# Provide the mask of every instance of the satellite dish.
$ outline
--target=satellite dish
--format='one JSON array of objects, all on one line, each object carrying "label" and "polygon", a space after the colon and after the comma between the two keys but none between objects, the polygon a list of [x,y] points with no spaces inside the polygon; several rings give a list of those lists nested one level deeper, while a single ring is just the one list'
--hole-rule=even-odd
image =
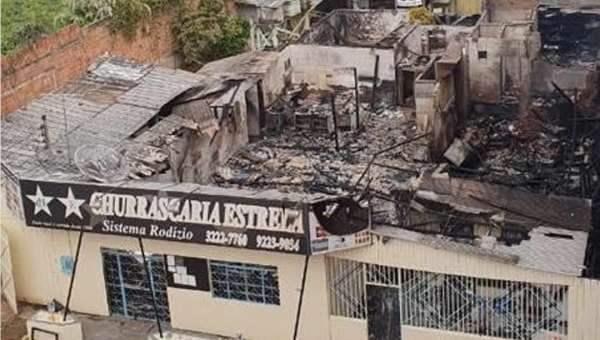
[{"label": "satellite dish", "polygon": [[129,172],[128,162],[125,157],[112,148],[101,145],[83,145],[77,149],[74,156],[75,162],[78,168],[83,174],[92,179],[104,183],[121,181],[127,179]]}]

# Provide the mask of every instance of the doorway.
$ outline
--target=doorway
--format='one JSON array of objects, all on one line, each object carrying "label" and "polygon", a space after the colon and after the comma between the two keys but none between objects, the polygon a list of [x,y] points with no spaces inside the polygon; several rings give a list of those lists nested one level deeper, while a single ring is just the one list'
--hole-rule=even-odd
[{"label": "doorway", "polygon": [[[155,320],[152,296],[141,253],[136,252],[102,248],[102,255],[108,303],[110,314],[140,320]],[[170,321],[170,316],[167,295],[167,281],[163,255],[151,254],[145,254],[150,273],[150,283],[154,288],[154,292],[160,321]]]},{"label": "doorway", "polygon": [[399,289],[394,287],[389,287],[366,284],[367,297],[368,340],[401,340],[400,304]]}]

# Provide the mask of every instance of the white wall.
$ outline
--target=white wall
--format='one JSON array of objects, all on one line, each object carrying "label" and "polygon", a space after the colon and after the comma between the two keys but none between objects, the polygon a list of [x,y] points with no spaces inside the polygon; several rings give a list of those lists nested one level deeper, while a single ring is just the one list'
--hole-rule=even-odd
[{"label": "white wall", "polygon": [[335,68],[344,67],[357,67],[359,76],[368,77],[373,76],[376,55],[380,55],[379,74],[379,78],[383,80],[392,81],[395,79],[394,65],[394,51],[391,49],[384,49],[364,48],[336,46],[296,45],[291,45],[285,48],[289,54],[294,72],[308,72],[325,67]]},{"label": "white wall", "polygon": [[[211,292],[203,292],[173,288],[168,288],[168,297],[173,327],[230,336],[242,333],[246,339],[267,340],[291,339],[293,333],[305,256],[272,253],[263,251],[239,250],[223,247],[197,245],[151,240],[144,240],[145,251],[149,253],[165,254],[276,266],[278,270],[281,305],[274,306],[238,301],[232,301],[213,298]],[[70,276],[59,273],[59,259],[61,255],[74,255],[78,233],[26,227],[12,216],[11,212],[2,205],[2,227],[9,236],[18,300],[44,305],[54,298],[63,303],[66,299]],[[109,315],[100,247],[139,251],[139,244],[136,238],[91,234],[84,234],[71,303],[71,309],[78,312],[100,315]],[[324,256],[313,256],[310,260],[300,326],[299,338],[304,340],[325,339],[329,337],[328,311]]]},{"label": "white wall", "polygon": [[330,340],[368,340],[368,328],[367,321],[365,320],[349,318],[337,316],[330,316]]},{"label": "white wall", "polygon": [[[271,340],[290,339],[292,335],[304,261],[304,256],[276,254],[265,252],[150,240],[144,240],[146,251],[150,253],[165,254],[262,264],[276,266],[279,271],[281,306],[268,306],[243,302],[213,299],[211,293],[169,288],[168,295],[173,327],[231,336],[241,333],[250,340]],[[526,269],[507,264],[490,261],[477,256],[441,249],[437,249],[414,242],[392,239],[384,243],[376,237],[372,246],[342,251],[328,255],[362,262],[455,275],[536,283],[569,285],[569,340],[600,340],[600,282],[591,280]],[[17,296],[21,300],[43,305],[53,298],[65,303],[70,277],[59,272],[59,259],[61,255],[74,255],[78,233],[26,227],[2,204],[2,226],[9,238]],[[329,316],[324,256],[317,256],[310,259],[303,310],[301,318],[299,340],[367,340],[367,326],[365,321]],[[108,311],[100,248],[105,247],[119,249],[138,250],[137,240],[133,238],[92,234],[85,234],[74,287],[71,307],[75,311],[99,315],[108,315]],[[402,326],[404,340],[445,339],[474,339],[472,335]]]},{"label": "white wall", "polygon": [[[569,285],[569,316],[568,340],[595,340],[600,339],[600,286],[600,281],[527,269],[508,264],[490,261],[477,256],[443,249],[437,249],[414,242],[397,239],[392,239],[384,243],[376,236],[372,246],[346,250],[330,254],[329,256],[362,262],[416,270],[420,270],[453,275],[544,284]],[[415,339],[422,340],[427,338],[419,334]],[[403,336],[406,329],[411,329],[403,325]],[[446,339],[446,337],[434,337],[432,339]],[[410,338],[402,336],[405,340]]]},{"label": "white wall", "polygon": [[416,119],[418,132],[423,133],[430,131],[433,127],[433,117],[435,114],[435,92],[436,84],[435,80],[427,81],[429,80],[417,80],[414,84],[416,115]]},{"label": "white wall", "polygon": [[444,331],[433,329],[416,327],[408,326],[402,326],[401,331],[403,340],[506,340],[502,338],[483,336],[478,335],[455,332]]},{"label": "white wall", "polygon": [[[468,67],[469,71],[469,91],[471,100],[476,101],[490,103],[497,103],[500,101],[501,89],[501,45],[499,39],[493,38],[480,38],[471,40],[468,45],[469,63]],[[481,60],[477,52],[482,51],[487,52],[487,58]]]}]

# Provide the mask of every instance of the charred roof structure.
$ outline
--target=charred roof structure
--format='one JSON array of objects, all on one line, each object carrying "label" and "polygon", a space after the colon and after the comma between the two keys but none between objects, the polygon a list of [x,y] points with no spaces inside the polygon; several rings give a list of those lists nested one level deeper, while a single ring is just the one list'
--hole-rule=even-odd
[{"label": "charred roof structure", "polygon": [[[583,264],[588,232],[592,232],[590,202],[597,187],[595,129],[574,123],[593,114],[556,84],[548,94],[536,93],[531,103],[530,81],[540,43],[535,7],[508,8],[491,5],[474,26],[452,25],[408,25],[406,10],[335,10],[295,42],[279,52],[256,51],[213,62],[194,74],[112,59],[100,59],[82,80],[29,104],[6,120],[2,143],[4,168],[16,177],[86,181],[73,160],[77,147],[84,144],[105,145],[123,153],[129,164],[129,178],[154,182],[190,182],[229,188],[334,197],[354,197],[357,203],[371,205],[371,223],[444,238],[446,243],[511,259],[515,263],[528,263],[529,250],[541,251],[540,243],[564,242],[571,253],[562,255],[580,266],[559,270],[575,274]],[[18,133],[41,126],[44,134],[41,143]],[[528,204],[543,210],[566,209],[563,215],[535,214]],[[552,207],[542,206],[549,194],[581,197],[571,198],[560,196]],[[552,30],[542,34],[545,44],[559,34]],[[480,72],[498,73],[500,84]],[[573,51],[568,50],[554,58],[566,58]],[[505,205],[520,198],[529,203]]]},{"label": "charred roof structure", "polygon": [[[377,335],[383,328],[368,321],[386,319],[373,314],[385,294],[396,294],[394,301],[404,300],[401,325],[513,339],[534,339],[545,334],[564,339],[591,307],[578,309],[566,301],[569,295],[583,301],[588,278],[600,278],[600,265],[598,115],[598,46],[586,34],[576,46],[567,41],[583,27],[594,37],[600,18],[537,7],[536,1],[490,0],[480,17],[465,16],[450,25],[411,25],[406,10],[335,10],[280,51],[254,51],[211,62],[194,74],[108,57],[95,61],[84,78],[29,103],[3,121],[2,172],[9,208],[24,217],[28,226],[54,229],[80,227],[85,232],[138,237],[155,239],[154,249],[174,254],[167,264],[169,293],[179,302],[173,317],[178,327],[206,331],[185,317],[188,301],[212,289],[213,297],[281,305],[296,301],[298,284],[302,286],[296,318],[268,314],[298,328],[299,317],[330,315],[347,320],[360,319],[377,339],[397,339]],[[330,306],[320,300],[308,306],[318,313],[300,313],[308,268],[319,269],[312,285],[329,294]],[[256,279],[243,293],[220,289],[220,284],[240,285],[238,271],[248,280]],[[266,334],[245,323],[250,338],[281,339],[288,333]],[[284,269],[303,269],[302,282]],[[195,243],[193,247],[166,247],[173,242]],[[190,258],[204,251],[214,259]],[[269,251],[269,256],[255,254],[254,250]],[[230,247],[221,254],[213,246]],[[269,8],[280,3],[257,2]],[[330,337],[342,340],[348,331]],[[206,308],[222,312],[217,303]],[[263,264],[246,265],[248,258]],[[308,258],[325,254],[319,261]]]}]

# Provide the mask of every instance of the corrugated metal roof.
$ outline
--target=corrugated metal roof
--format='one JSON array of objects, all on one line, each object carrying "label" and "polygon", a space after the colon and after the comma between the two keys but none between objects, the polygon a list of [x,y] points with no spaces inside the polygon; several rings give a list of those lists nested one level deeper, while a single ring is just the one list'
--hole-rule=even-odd
[{"label": "corrugated metal roof", "polygon": [[523,190],[458,178],[422,176],[417,185],[419,190],[426,190],[434,193],[442,199],[449,202],[453,201],[463,206],[476,207],[489,210],[504,211],[506,215],[506,220],[516,221],[533,226],[543,224],[571,230],[589,231],[592,227],[591,201],[587,199],[561,196],[536,194]]},{"label": "corrugated metal roof", "polygon": [[278,54],[277,52],[265,51],[253,51],[222,59],[206,64],[203,68],[198,71],[198,74],[208,75],[227,74],[253,75],[258,74],[263,74],[267,72],[269,68],[277,62]]},{"label": "corrugated metal roof", "polygon": [[[3,122],[1,142],[3,164],[16,174],[22,177],[65,176],[69,178],[77,178],[80,174],[67,156],[67,135],[70,148],[71,159],[78,146],[86,144],[98,144],[114,147],[132,135],[157,114],[161,107],[185,91],[200,84],[205,77],[196,74],[179,70],[173,70],[112,58],[99,59],[86,76],[54,92],[42,96],[9,115]],[[42,118],[45,114],[51,147],[49,151],[41,147],[41,132]]]},{"label": "corrugated metal roof", "polygon": [[[436,249],[440,249],[467,254],[484,258],[491,261],[509,264],[524,268],[575,276],[580,276],[584,267],[585,252],[588,236],[587,232],[573,231],[567,231],[563,229],[540,227],[533,229],[530,233],[530,239],[522,241],[519,245],[508,246],[504,245],[496,245],[490,249],[483,248],[479,246],[456,242],[451,237],[426,235],[420,233],[399,228],[378,226],[373,229],[373,234],[422,244]],[[556,237],[557,233],[563,237]]]}]

